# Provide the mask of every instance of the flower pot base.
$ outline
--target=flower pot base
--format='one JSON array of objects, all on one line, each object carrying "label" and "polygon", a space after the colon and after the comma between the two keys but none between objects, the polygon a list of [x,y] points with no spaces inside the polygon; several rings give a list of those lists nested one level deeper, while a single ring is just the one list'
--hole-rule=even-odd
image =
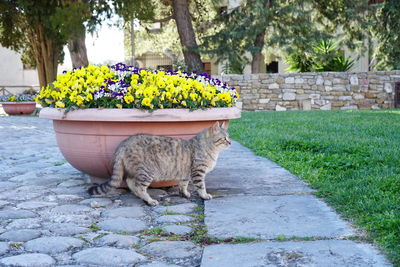
[{"label": "flower pot base", "polygon": [[[178,185],[179,182],[176,180],[167,180],[163,181],[160,181],[151,183],[150,186],[152,188],[158,188],[169,187]],[[89,176],[90,180],[95,184],[101,184],[107,181],[108,181],[108,179],[99,177],[91,176]],[[128,188],[128,187],[125,181],[124,181],[120,184],[119,188]]]},{"label": "flower pot base", "polygon": [[[133,135],[142,133],[186,139],[190,139],[208,127],[212,126],[216,122],[224,122],[227,129],[229,119],[240,118],[240,110],[236,108],[218,108],[192,111],[183,109],[165,109],[148,112],[132,109],[92,109],[69,111],[51,108],[43,108],[40,113],[41,118],[53,119],[53,124],[56,135],[56,139],[61,152],[66,160],[75,168],[89,175],[94,183],[105,183],[112,175],[112,160],[116,149],[121,142]],[[165,181],[152,183],[150,187],[168,187],[177,185],[179,181]],[[125,183],[120,187],[126,187]]]},{"label": "flower pot base", "polygon": [[2,102],[2,106],[4,110],[8,115],[27,115],[31,114],[35,111],[36,107],[36,103],[34,102]]}]

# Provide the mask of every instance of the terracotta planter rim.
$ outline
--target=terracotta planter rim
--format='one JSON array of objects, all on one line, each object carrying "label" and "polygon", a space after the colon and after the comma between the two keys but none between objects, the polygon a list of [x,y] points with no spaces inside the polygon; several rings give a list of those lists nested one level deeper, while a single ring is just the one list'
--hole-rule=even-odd
[{"label": "terracotta planter rim", "polygon": [[35,104],[36,106],[36,102],[32,101],[28,101],[12,102],[1,102],[0,100],[0,104]]},{"label": "terracotta planter rim", "polygon": [[41,111],[38,117],[55,120],[80,121],[103,121],[126,122],[134,121],[139,122],[153,122],[157,121],[161,122],[184,121],[199,121],[222,120],[227,120],[241,117],[241,111],[238,107],[220,108],[211,108],[204,110],[197,110],[191,111],[188,109],[160,109],[150,112],[145,110],[133,109],[100,109],[96,108],[92,109],[81,109],[67,112],[63,109],[45,107]]}]

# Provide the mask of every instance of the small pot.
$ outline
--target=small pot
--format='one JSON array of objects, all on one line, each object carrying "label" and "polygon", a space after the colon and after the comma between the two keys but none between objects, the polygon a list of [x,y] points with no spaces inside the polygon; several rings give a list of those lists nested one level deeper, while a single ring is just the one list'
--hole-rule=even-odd
[{"label": "small pot", "polygon": [[35,111],[36,107],[36,103],[34,102],[0,102],[1,103],[4,110],[8,115],[27,115],[31,114]]}]

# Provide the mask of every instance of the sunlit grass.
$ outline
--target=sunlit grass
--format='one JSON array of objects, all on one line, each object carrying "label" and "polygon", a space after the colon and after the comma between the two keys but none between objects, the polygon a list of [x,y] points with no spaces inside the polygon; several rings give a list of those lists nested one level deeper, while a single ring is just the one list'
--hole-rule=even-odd
[{"label": "sunlit grass", "polygon": [[266,157],[276,162],[309,183],[314,188],[318,190],[317,195],[323,198],[347,219],[358,226],[366,230],[372,241],[379,245],[396,266],[400,266],[400,110],[382,110],[376,111],[368,110],[366,111],[301,111],[279,112],[244,112],[240,120],[235,120],[230,123],[230,131],[231,137],[251,149],[258,155]]}]

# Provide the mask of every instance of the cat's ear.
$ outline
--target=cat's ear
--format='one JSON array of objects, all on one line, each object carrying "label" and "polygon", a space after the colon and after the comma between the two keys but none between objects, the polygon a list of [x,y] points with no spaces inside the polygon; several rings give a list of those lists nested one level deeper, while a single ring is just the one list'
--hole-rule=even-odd
[{"label": "cat's ear", "polygon": [[225,123],[225,121],[224,121],[220,123],[220,128],[226,129],[224,128],[226,128]]},{"label": "cat's ear", "polygon": [[210,128],[211,132],[215,133],[216,132],[219,130],[220,126],[218,121],[214,123]]}]

